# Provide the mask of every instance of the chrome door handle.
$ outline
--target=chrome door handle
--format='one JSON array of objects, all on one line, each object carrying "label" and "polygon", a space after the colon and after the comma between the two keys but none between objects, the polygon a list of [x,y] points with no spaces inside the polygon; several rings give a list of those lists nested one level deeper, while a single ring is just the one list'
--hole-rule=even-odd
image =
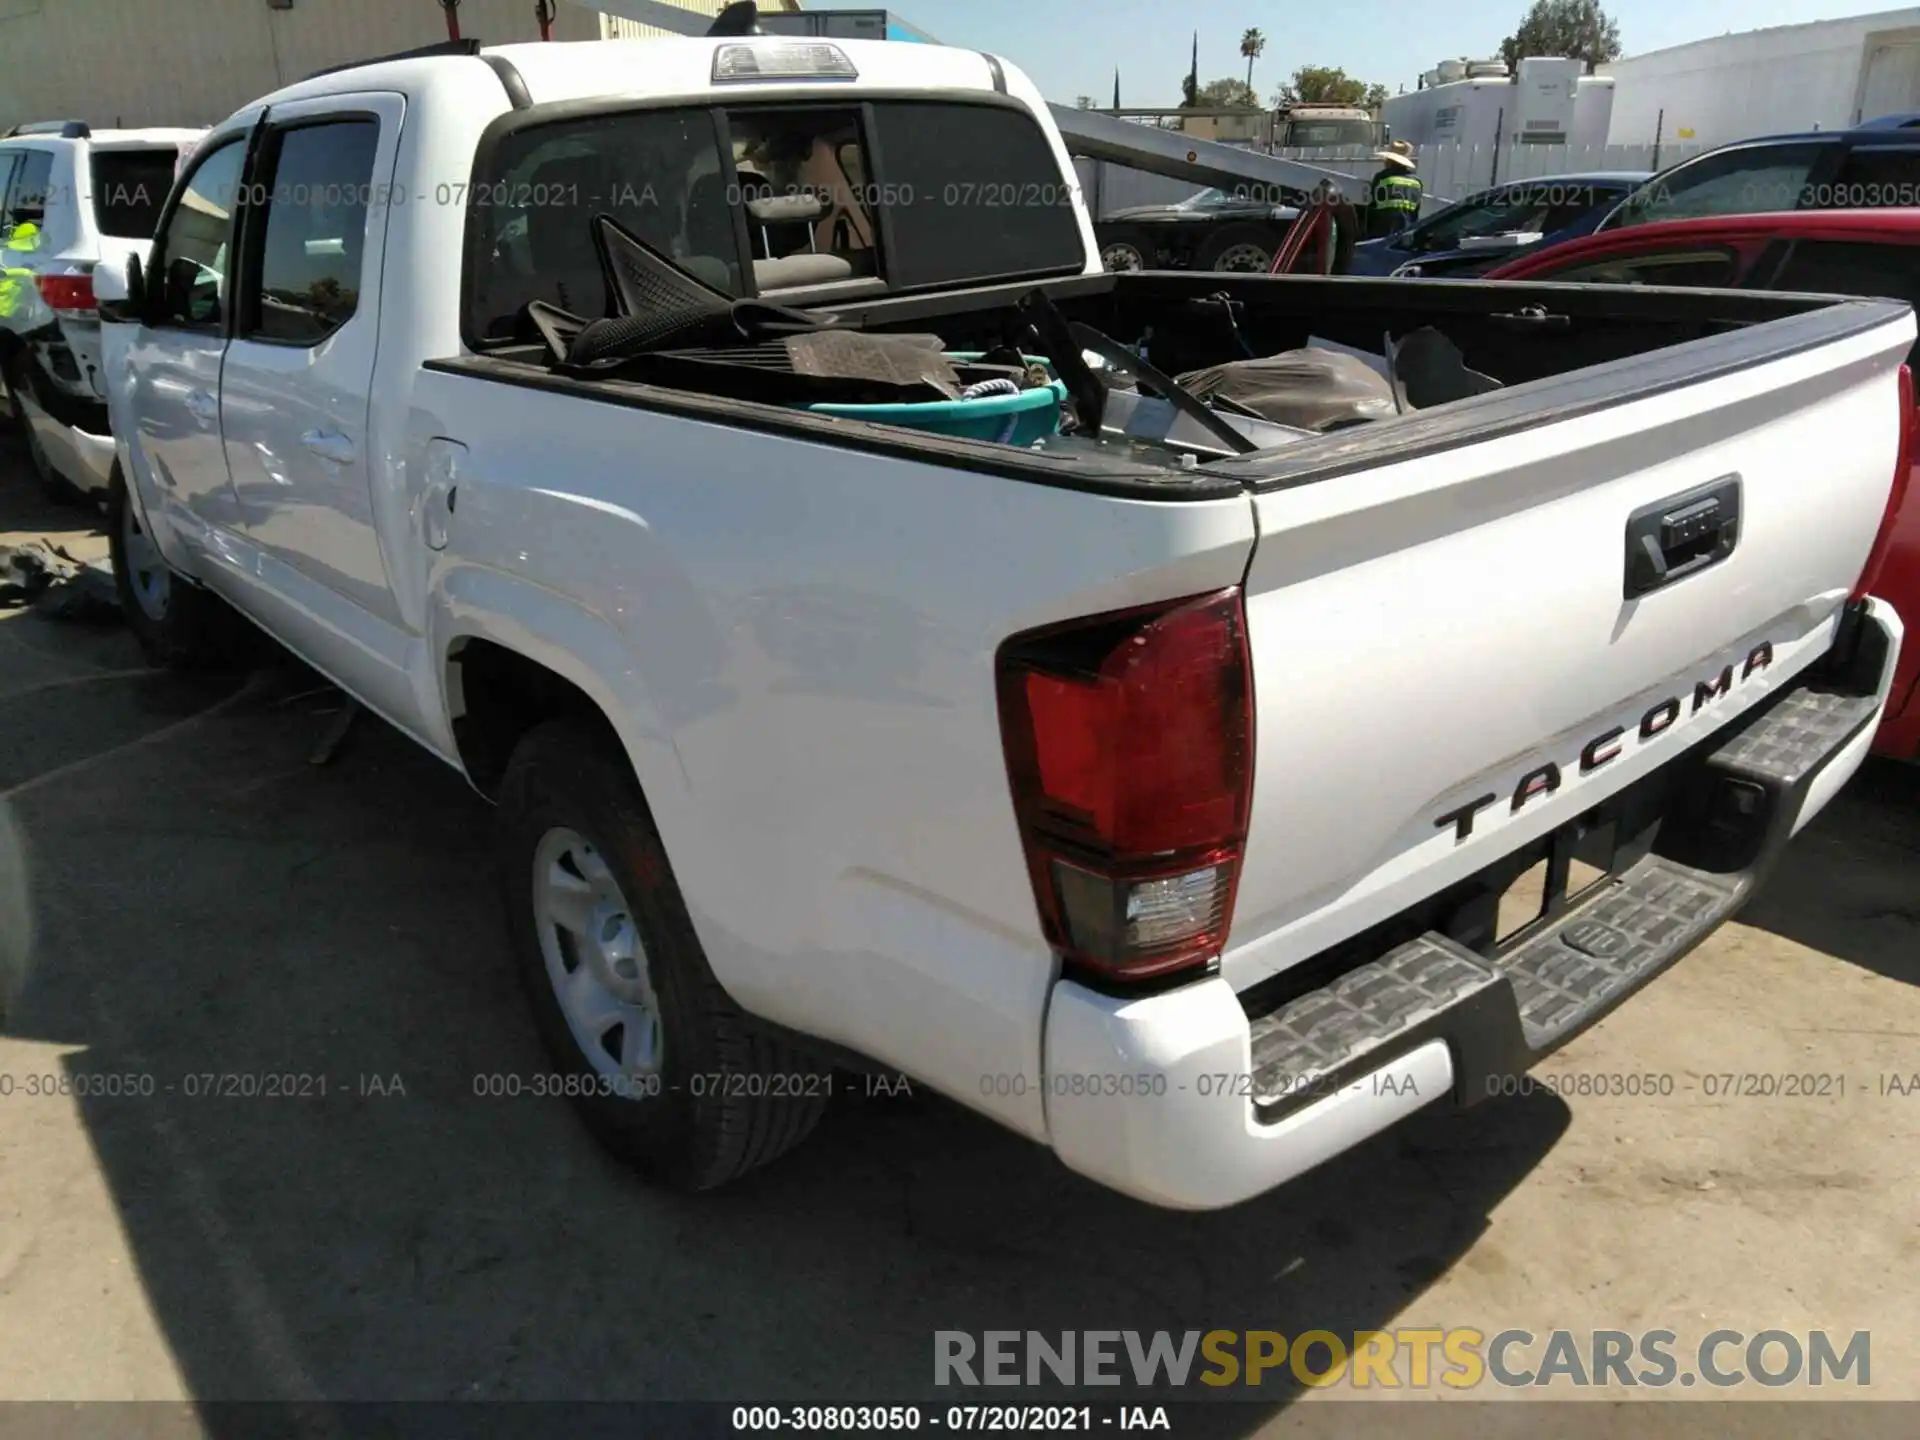
[{"label": "chrome door handle", "polygon": [[315,429],[305,432],[301,437],[303,445],[318,458],[334,464],[345,465],[350,464],[355,460],[357,452],[353,442],[346,436],[337,432]]},{"label": "chrome door handle", "polygon": [[212,422],[218,419],[218,403],[208,392],[193,390],[187,395],[185,403],[188,410],[195,418],[208,422]]}]

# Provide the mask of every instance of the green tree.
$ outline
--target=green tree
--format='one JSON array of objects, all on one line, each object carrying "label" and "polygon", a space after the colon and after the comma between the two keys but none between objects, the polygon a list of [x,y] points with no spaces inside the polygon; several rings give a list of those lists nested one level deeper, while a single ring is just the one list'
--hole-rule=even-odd
[{"label": "green tree", "polygon": [[1618,59],[1623,54],[1618,24],[1605,13],[1598,0],[1535,0],[1514,34],[1502,42],[1499,51],[1511,70],[1521,59],[1538,56],[1572,58],[1583,61],[1588,74],[1598,65]]},{"label": "green tree", "polygon": [[1209,82],[1198,89],[1194,108],[1232,108],[1261,109],[1257,92],[1237,77],[1228,77]]},{"label": "green tree", "polygon": [[1376,83],[1368,86],[1364,99],[1362,103],[1369,109],[1377,112],[1383,107],[1389,97],[1388,88],[1383,84]]},{"label": "green tree", "polygon": [[1243,34],[1240,44],[1240,52],[1247,60],[1246,84],[1251,90],[1254,62],[1263,55],[1267,39],[1259,28],[1249,28]]},{"label": "green tree", "polygon": [[1367,84],[1346,74],[1343,69],[1331,67],[1303,66],[1294,71],[1290,82],[1282,86],[1278,98],[1283,102],[1347,105],[1360,105],[1369,93]]},{"label": "green tree", "polygon": [[1094,106],[1094,102],[1093,97],[1083,94],[1077,96],[1075,102],[1076,108],[1083,110],[1091,110]]}]

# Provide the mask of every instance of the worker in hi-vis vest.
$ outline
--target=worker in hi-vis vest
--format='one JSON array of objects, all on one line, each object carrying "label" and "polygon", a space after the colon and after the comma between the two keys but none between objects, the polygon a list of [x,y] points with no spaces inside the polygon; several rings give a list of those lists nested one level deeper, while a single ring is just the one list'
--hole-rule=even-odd
[{"label": "worker in hi-vis vest", "polygon": [[33,271],[12,264],[14,253],[35,251],[39,248],[40,230],[37,222],[25,221],[7,228],[0,228],[0,257],[0,319],[10,319],[21,313],[31,294],[34,284]]},{"label": "worker in hi-vis vest", "polygon": [[1417,175],[1417,164],[1412,146],[1404,140],[1395,140],[1384,146],[1370,157],[1383,165],[1371,181],[1368,198],[1367,233],[1369,239],[1392,235],[1412,224],[1418,218],[1423,198],[1423,186]]}]

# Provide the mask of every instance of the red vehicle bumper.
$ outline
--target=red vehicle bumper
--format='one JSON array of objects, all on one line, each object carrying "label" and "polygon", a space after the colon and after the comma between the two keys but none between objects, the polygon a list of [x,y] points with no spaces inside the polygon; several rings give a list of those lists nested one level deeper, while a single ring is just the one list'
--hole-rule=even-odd
[{"label": "red vehicle bumper", "polygon": [[1908,654],[1902,656],[1895,685],[1890,695],[1886,715],[1877,732],[1872,749],[1876,754],[1908,761],[1920,760],[1920,698],[1911,671],[1916,668],[1915,653],[1920,646],[1908,645]]}]

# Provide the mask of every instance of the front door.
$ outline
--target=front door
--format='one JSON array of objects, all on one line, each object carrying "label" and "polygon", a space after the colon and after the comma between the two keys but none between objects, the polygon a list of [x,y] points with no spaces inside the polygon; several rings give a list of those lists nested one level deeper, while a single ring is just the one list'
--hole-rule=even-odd
[{"label": "front door", "polygon": [[[227,138],[199,161],[164,218],[152,252],[147,316],[128,339],[124,362],[131,403],[124,412],[137,417],[137,433],[128,444],[154,528],[166,549],[169,533],[204,555],[218,553],[217,532],[238,530],[239,515],[221,439],[219,402],[228,313],[231,305],[230,276],[247,133],[242,131]],[[205,565],[188,560],[188,567],[204,574]]]},{"label": "front door", "polygon": [[370,484],[375,465],[370,430],[387,208],[404,110],[404,97],[383,91],[273,106],[260,142],[235,322],[222,376],[221,417],[227,461],[248,538],[257,549],[264,604],[285,607],[275,627],[311,660],[383,709],[405,702],[405,636],[380,545]]}]

